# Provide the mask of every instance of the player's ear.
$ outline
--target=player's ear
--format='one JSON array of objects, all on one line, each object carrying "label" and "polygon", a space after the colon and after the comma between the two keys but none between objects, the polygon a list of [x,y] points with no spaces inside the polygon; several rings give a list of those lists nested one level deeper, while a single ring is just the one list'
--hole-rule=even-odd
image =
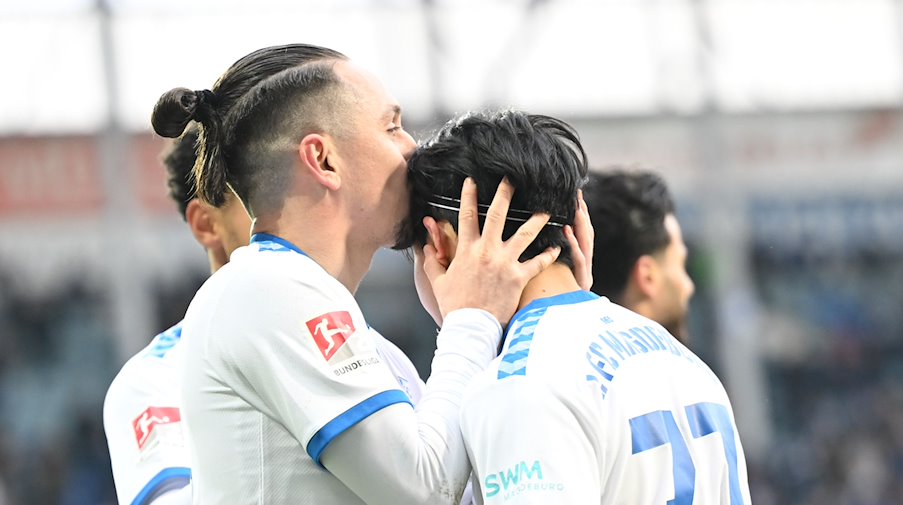
[{"label": "player's ear", "polygon": [[433,218],[428,217],[423,220],[428,233],[428,243],[436,249],[438,261],[447,269],[454,257],[457,245],[457,235],[452,225],[447,221],[436,222]]},{"label": "player's ear", "polygon": [[640,256],[634,266],[631,276],[638,290],[647,298],[653,298],[658,289],[659,270],[657,261],[649,254]]},{"label": "player's ear", "polygon": [[219,237],[215,227],[215,218],[213,214],[214,210],[210,205],[203,202],[194,197],[188,204],[186,208],[186,220],[192,233],[197,241],[207,250],[221,246]]},{"label": "player's ear", "polygon": [[339,158],[331,138],[320,134],[308,134],[299,142],[298,152],[301,169],[305,171],[312,176],[314,180],[328,190],[335,191],[341,187],[341,175],[336,171],[334,165],[338,162]]}]

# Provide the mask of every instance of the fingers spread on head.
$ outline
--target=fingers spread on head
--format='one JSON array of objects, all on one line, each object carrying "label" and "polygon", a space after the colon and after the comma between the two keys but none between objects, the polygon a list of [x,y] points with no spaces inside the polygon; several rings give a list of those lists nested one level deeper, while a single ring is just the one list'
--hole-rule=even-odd
[{"label": "fingers spread on head", "polygon": [[466,178],[462,187],[460,207],[458,215],[458,231],[459,241],[463,243],[469,243],[474,241],[479,237],[478,206],[477,188],[475,183],[471,177]]},{"label": "fingers spread on head", "polygon": [[578,198],[578,211],[576,212],[573,230],[578,242],[580,248],[584,255],[587,256],[587,261],[591,261],[594,244],[594,231],[586,204],[582,197],[582,190]]},{"label": "fingers spread on head", "polygon": [[506,246],[512,250],[519,257],[536,238],[545,225],[550,220],[550,215],[545,213],[538,213],[532,215],[526,222],[519,227],[517,232],[507,240]]},{"label": "fingers spread on head", "polygon": [[556,261],[562,249],[556,245],[548,248],[542,253],[527,261],[522,264],[522,272],[527,276],[527,280],[531,279],[546,269]]},{"label": "fingers spread on head", "polygon": [[583,255],[577,238],[572,227],[568,225],[563,228],[571,250],[571,254],[575,267],[583,264],[585,259]]},{"label": "fingers spread on head", "polygon": [[514,193],[514,187],[506,177],[503,178],[498,187],[488,210],[482,233],[486,236],[493,236],[501,237],[507,217],[508,210]]},{"label": "fingers spread on head", "polygon": [[589,221],[589,212],[588,207],[584,198],[582,190],[578,190],[577,207],[577,214],[580,216],[584,216]]},{"label": "fingers spread on head", "polygon": [[576,279],[581,288],[588,291],[593,285],[591,267],[589,263],[590,259],[585,255],[586,253],[581,247],[576,236],[574,229],[569,225],[565,227],[565,234],[570,248],[573,265],[573,271]]}]

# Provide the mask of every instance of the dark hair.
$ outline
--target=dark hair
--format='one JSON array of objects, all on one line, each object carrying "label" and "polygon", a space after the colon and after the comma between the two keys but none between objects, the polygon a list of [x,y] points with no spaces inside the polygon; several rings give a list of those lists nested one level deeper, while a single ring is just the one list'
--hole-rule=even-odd
[{"label": "dark hair", "polygon": [[[266,159],[252,165],[255,154],[267,155],[275,144],[269,136],[286,124],[286,118],[299,119],[309,111],[292,109],[292,104],[281,101],[323,89],[324,80],[330,83],[338,82],[331,70],[325,73],[321,67],[309,68],[312,62],[347,59],[344,55],[331,49],[303,44],[291,44],[264,48],[253,52],[236,61],[218,80],[211,90],[194,91],[184,88],[175,88],[162,95],[154,108],[152,124],[158,135],[177,138],[192,119],[199,123],[198,161],[194,167],[194,177],[198,195],[204,200],[216,206],[224,204],[226,191],[231,187],[250,211],[271,196],[273,182],[282,180],[269,173],[279,168],[266,165]],[[266,192],[260,202],[252,202],[261,190]],[[316,75],[310,78],[303,77],[307,71]],[[281,205],[281,201],[267,203]],[[242,105],[237,113],[233,110]]]},{"label": "dark hair", "polygon": [[[409,162],[411,189],[411,213],[403,228],[401,246],[425,243],[427,234],[421,219],[427,215],[457,225],[457,212],[441,206],[458,207],[448,199],[458,199],[465,177],[472,177],[477,184],[479,204],[490,204],[502,177],[507,177],[516,190],[510,207],[523,212],[510,211],[503,235],[507,240],[525,220],[534,212],[547,212],[561,225],[572,224],[575,216],[577,190],[583,186],[587,173],[586,156],[575,130],[563,121],[551,117],[510,110],[494,112],[471,112],[449,122],[430,140],[416,150]],[[572,265],[569,249],[562,226],[546,225],[523,255],[522,260],[532,258],[550,246],[562,246],[559,261]]]},{"label": "dark hair", "polygon": [[584,194],[595,232],[593,267],[594,284],[591,291],[619,303],[626,288],[630,273],[639,258],[644,255],[658,253],[667,247],[671,239],[664,225],[665,216],[674,213],[674,204],[665,182],[659,175],[648,171],[628,171],[618,167],[612,167],[605,170],[591,173]]},{"label": "dark hair", "polygon": [[183,219],[186,219],[186,211],[188,203],[195,197],[193,182],[193,169],[196,159],[196,146],[198,139],[197,127],[188,127],[182,136],[172,141],[162,155],[162,162],[167,172],[167,184],[170,198],[176,203]]}]

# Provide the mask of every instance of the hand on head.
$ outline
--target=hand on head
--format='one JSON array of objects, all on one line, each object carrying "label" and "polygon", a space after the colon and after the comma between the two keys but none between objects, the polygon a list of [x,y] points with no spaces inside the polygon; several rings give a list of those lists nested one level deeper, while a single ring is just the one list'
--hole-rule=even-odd
[{"label": "hand on head", "polygon": [[[462,188],[458,227],[458,241],[453,262],[439,254],[434,246],[426,245],[423,250],[423,270],[431,285],[440,316],[444,318],[451,311],[462,308],[479,308],[491,313],[504,326],[517,309],[521,294],[528,281],[550,266],[557,258],[561,248],[550,248],[522,264],[518,259],[550,218],[548,214],[535,214],[506,241],[502,241],[502,233],[514,189],[506,179],[502,181],[489,208],[481,236],[479,228],[476,184],[468,177]],[[430,217],[425,217],[424,224],[431,235],[438,235],[438,224]]]},{"label": "hand on head", "polygon": [[593,284],[592,265],[594,241],[594,230],[590,218],[588,208],[583,198],[583,191],[578,189],[577,208],[574,227],[568,225],[564,227],[564,232],[569,244],[572,255],[574,275],[578,283],[583,290],[589,291]]}]

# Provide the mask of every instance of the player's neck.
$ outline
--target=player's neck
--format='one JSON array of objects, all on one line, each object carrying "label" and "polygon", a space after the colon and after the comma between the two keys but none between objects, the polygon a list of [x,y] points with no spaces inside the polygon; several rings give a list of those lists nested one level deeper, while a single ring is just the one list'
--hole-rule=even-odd
[{"label": "player's neck", "polygon": [[342,220],[312,209],[305,210],[303,217],[284,208],[282,213],[274,219],[258,219],[255,223],[252,233],[268,233],[279,237],[290,242],[298,247],[333,277],[343,284],[353,295],[371,265],[377,246],[353,242],[350,227],[344,226]]},{"label": "player's neck", "polygon": [[518,310],[523,308],[533,301],[539,299],[576,291],[581,289],[575,278],[573,273],[567,265],[560,263],[555,263],[528,282],[523,292],[519,303]]},{"label": "player's neck", "polygon": [[655,320],[655,313],[651,298],[646,295],[637,287],[635,283],[631,282],[625,287],[624,293],[618,303],[624,307],[636,313],[648,318]]},{"label": "player's neck", "polygon": [[208,260],[210,265],[210,271],[212,275],[229,261],[229,256],[222,246],[218,246],[216,247],[212,247],[207,249]]},{"label": "player's neck", "polygon": [[223,260],[213,254],[208,252],[208,258],[210,266],[210,270],[211,274],[215,273],[218,270],[225,265],[226,261],[221,261]]}]

